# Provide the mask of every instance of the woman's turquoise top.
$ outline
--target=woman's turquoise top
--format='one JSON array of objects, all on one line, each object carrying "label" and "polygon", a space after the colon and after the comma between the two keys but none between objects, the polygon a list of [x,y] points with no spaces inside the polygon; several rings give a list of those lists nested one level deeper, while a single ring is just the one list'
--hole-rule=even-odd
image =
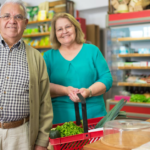
[{"label": "woman's turquoise top", "polygon": [[[65,86],[71,86],[78,89],[83,88],[87,88],[96,82],[102,82],[106,87],[106,91],[107,91],[111,88],[112,84],[112,77],[110,71],[106,62],[102,54],[99,49],[95,45],[89,44],[83,44],[83,45],[80,51],[76,56],[75,58],[70,61],[66,60],[61,54],[58,50],[54,50],[52,49],[44,53],[44,57],[47,67],[47,69],[49,77],[51,83],[57,84]],[[75,121],[76,119],[75,113],[74,102],[70,100],[68,96],[62,96],[58,97],[52,98],[52,102],[54,115],[53,124],[62,123],[70,121]],[[88,118],[94,118],[99,117],[107,115],[106,114],[105,104],[103,99],[103,95],[99,95],[101,96],[97,96],[91,97],[86,99],[87,117]],[[81,118],[82,120],[82,111],[81,104],[79,104],[80,119]]]}]

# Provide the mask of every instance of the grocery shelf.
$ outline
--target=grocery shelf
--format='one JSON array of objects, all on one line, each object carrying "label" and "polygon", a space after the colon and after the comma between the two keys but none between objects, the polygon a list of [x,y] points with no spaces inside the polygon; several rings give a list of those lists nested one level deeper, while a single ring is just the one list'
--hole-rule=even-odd
[{"label": "grocery shelf", "polygon": [[[149,119],[150,117],[150,103],[138,102],[132,102],[128,101],[123,107],[121,110],[121,111],[125,111],[126,113],[127,118],[142,119]],[[112,99],[107,99],[106,102],[106,111],[108,112],[120,101],[116,101]]]},{"label": "grocery shelf", "polygon": [[46,19],[46,20],[34,21],[29,21],[28,24],[34,24],[44,22],[48,22],[52,20],[50,19]]},{"label": "grocery shelf", "polygon": [[130,69],[142,69],[142,70],[146,69],[150,69],[150,67],[142,67],[130,66],[126,66],[122,67],[118,67],[118,69],[122,70],[121,69],[123,70]]},{"label": "grocery shelf", "polygon": [[42,32],[44,33],[39,33],[31,34],[23,35],[24,38],[26,38],[29,37],[27,38],[32,37],[36,37],[43,36],[50,35],[50,32]]},{"label": "grocery shelf", "polygon": [[47,45],[49,46],[33,46],[34,48],[39,49],[46,49],[51,48],[51,45]]},{"label": "grocery shelf", "polygon": [[134,83],[122,82],[118,82],[118,86],[131,86],[144,87],[150,87],[150,83]]},{"label": "grocery shelf", "polygon": [[128,25],[132,24],[133,26],[133,24],[148,23],[150,22],[150,10],[142,10],[144,11],[130,12],[126,13],[114,14],[107,14],[106,26],[109,27],[113,26]]},{"label": "grocery shelf", "polygon": [[130,37],[124,37],[122,38],[118,38],[118,41],[137,41],[150,40],[150,37],[140,37],[136,38]]},{"label": "grocery shelf", "polygon": [[150,57],[150,54],[141,54],[135,53],[132,53],[128,54],[120,54],[117,56],[122,57]]}]

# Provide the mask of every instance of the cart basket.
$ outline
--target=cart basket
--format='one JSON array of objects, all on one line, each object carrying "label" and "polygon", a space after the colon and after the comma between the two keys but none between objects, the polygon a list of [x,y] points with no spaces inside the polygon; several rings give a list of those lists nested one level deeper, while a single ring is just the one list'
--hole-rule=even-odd
[{"label": "cart basket", "polygon": [[[103,135],[103,131],[101,130],[91,131],[90,133],[90,130],[95,128],[96,124],[104,117],[93,118],[91,119],[87,119],[86,106],[86,102],[82,95],[79,93],[77,94],[81,101],[82,107],[82,113],[83,123],[84,133],[71,136],[64,137],[53,139],[48,138],[52,146],[53,144],[54,150],[82,150],[84,145],[92,143],[96,141],[100,140],[100,139]],[[80,124],[79,112],[78,103],[75,103],[76,120],[76,121],[73,122],[77,125],[81,125]],[[63,123],[59,123],[61,124],[55,124],[53,125],[54,129],[57,125],[63,125]]]}]

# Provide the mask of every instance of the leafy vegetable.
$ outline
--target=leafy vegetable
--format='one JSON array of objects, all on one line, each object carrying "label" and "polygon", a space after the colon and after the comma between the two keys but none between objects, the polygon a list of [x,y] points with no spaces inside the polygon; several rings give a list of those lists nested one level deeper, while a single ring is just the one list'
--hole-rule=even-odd
[{"label": "leafy vegetable", "polygon": [[65,122],[63,125],[59,126],[59,124],[56,128],[56,131],[57,129],[60,133],[61,137],[64,137],[74,135],[83,133],[83,128],[80,127],[75,124],[71,121],[69,122]]},{"label": "leafy vegetable", "polygon": [[51,129],[49,135],[49,136],[51,139],[60,138],[61,136],[59,131],[55,129]]},{"label": "leafy vegetable", "polygon": [[137,94],[132,94],[130,98],[130,102],[150,102],[150,98],[146,98],[146,96],[145,95]]},{"label": "leafy vegetable", "polygon": [[117,116],[118,116],[119,112],[124,105],[126,104],[126,100],[122,99],[113,107],[114,108],[110,110],[105,117],[100,120],[96,125],[95,128],[99,128],[103,127],[104,124],[108,121],[114,120]]}]

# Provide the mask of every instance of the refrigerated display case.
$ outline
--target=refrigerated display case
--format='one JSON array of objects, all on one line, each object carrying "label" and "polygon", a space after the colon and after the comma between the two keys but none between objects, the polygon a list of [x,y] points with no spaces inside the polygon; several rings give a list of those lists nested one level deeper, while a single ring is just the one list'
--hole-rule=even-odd
[{"label": "refrigerated display case", "polygon": [[[145,10],[147,11],[129,13],[123,14],[113,14],[107,15],[107,28],[102,32],[102,36],[104,40],[103,49],[104,56],[108,64],[113,77],[113,86],[110,91],[109,98],[109,106],[107,102],[107,110],[109,111],[112,107],[118,101],[113,101],[115,95],[121,95],[123,92],[126,96],[130,96],[130,94],[138,94],[142,91],[150,93],[150,41],[149,43],[150,37],[150,10]],[[141,113],[141,118],[144,115],[149,117],[150,113],[150,103],[141,103],[142,108],[137,109],[137,104],[139,107],[140,103],[132,103],[131,105],[129,100],[128,105],[131,107],[125,107],[125,109],[129,114],[134,113],[130,111],[134,109],[136,114],[135,116]],[[141,111],[143,109],[148,108],[148,112]],[[131,80],[127,80],[129,76]]]}]

